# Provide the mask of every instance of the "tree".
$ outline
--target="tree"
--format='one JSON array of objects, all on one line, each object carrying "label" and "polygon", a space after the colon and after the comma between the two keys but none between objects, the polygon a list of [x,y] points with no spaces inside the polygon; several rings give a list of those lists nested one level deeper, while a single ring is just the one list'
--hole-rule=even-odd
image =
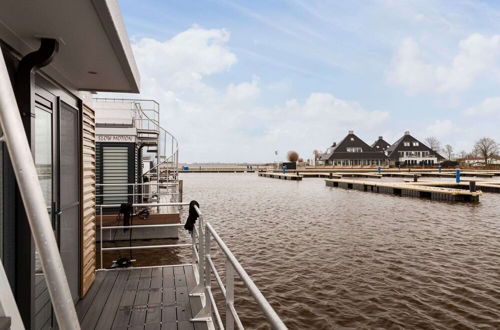
[{"label": "tree", "polygon": [[297,152],[293,151],[289,151],[287,154],[287,158],[289,162],[297,162],[299,158],[299,154]]},{"label": "tree", "polygon": [[464,150],[462,150],[459,154],[459,158],[463,160],[464,159],[468,157],[468,153]]},{"label": "tree", "polygon": [[453,148],[450,144],[446,144],[448,145],[445,145],[444,151],[446,155],[448,160],[452,160],[451,159],[453,156]]},{"label": "tree", "polygon": [[485,164],[488,164],[488,160],[493,156],[494,156],[498,153],[498,149],[499,147],[495,140],[491,139],[492,138],[483,137],[476,142],[474,146],[474,153],[476,153],[479,157],[484,158]]},{"label": "tree", "polygon": [[434,151],[436,152],[440,152],[441,148],[441,144],[439,140],[435,137],[434,136],[430,136],[425,139],[426,144]]}]

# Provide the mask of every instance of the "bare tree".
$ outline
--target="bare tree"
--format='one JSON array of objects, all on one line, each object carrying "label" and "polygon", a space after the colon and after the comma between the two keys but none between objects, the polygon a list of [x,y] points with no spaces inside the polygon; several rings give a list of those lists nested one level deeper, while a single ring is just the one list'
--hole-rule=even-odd
[{"label": "bare tree", "polygon": [[436,152],[440,152],[441,148],[441,144],[439,140],[435,137],[433,136],[432,136],[425,138],[425,140],[424,140],[429,147],[430,148],[434,151]]},{"label": "bare tree", "polygon": [[462,150],[459,154],[459,158],[463,160],[464,159],[468,157],[468,153],[464,150]]},{"label": "bare tree", "polygon": [[493,156],[495,156],[498,152],[499,147],[495,140],[485,137],[480,139],[475,143],[473,152],[477,154],[479,157],[484,158],[485,164],[488,164],[488,160]]},{"label": "bare tree", "polygon": [[453,148],[450,144],[446,144],[448,145],[445,145],[444,151],[446,155],[448,160],[452,160],[451,159],[453,156]]}]

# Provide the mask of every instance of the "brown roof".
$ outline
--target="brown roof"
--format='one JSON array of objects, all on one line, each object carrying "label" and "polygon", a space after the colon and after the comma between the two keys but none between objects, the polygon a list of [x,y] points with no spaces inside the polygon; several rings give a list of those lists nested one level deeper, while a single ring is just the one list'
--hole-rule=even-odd
[{"label": "brown roof", "polygon": [[[322,160],[326,160],[341,159],[349,160],[362,159],[362,160],[371,159],[378,160],[387,158],[384,154],[376,151],[357,136],[350,130],[349,133],[339,144],[337,144],[334,148],[329,154],[325,154],[322,156]],[[346,148],[361,148],[363,152],[348,152]]]}]

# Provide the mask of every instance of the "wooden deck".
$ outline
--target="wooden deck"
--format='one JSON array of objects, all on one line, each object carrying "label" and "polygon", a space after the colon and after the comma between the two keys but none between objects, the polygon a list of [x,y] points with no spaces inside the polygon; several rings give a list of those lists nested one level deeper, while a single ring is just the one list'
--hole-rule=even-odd
[{"label": "wooden deck", "polygon": [[477,202],[482,194],[482,191],[473,192],[457,189],[414,184],[413,183],[387,182],[380,182],[342,179],[326,179],[325,181],[327,186],[365,191],[369,191],[379,193],[392,194],[401,196],[427,198],[429,199],[442,201]]},{"label": "wooden deck", "polygon": [[[429,181],[411,182],[411,184],[416,185],[430,186],[437,187],[453,188],[458,189],[469,189],[469,181],[461,180],[465,182],[458,183],[454,182],[444,182],[440,181],[436,182]],[[477,190],[481,190],[483,192],[500,193],[500,181],[476,181],[476,186]]]},{"label": "wooden deck", "polygon": [[339,174],[334,174],[331,172],[299,172],[297,171],[298,174],[304,178],[340,178],[343,177]]},{"label": "wooden deck", "polygon": [[207,324],[202,322],[195,323],[190,321],[202,307],[200,297],[190,297],[189,292],[196,284],[194,271],[191,265],[171,266],[106,270],[98,271],[94,282],[85,297],[77,303],[76,309],[82,329],[141,329],[145,330],[156,329],[181,330],[208,329]]},{"label": "wooden deck", "polygon": [[279,179],[284,180],[293,180],[298,181],[302,180],[302,176],[291,173],[282,174],[278,173],[265,172],[263,173],[259,172],[258,175],[259,176],[263,177]]}]

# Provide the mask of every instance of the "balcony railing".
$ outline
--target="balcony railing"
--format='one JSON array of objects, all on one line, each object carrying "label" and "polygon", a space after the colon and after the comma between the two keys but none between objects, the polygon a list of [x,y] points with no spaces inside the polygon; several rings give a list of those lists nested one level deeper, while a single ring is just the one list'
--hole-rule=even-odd
[{"label": "balcony railing", "polygon": [[[103,256],[106,251],[125,250],[191,248],[193,266],[198,272],[196,287],[190,292],[191,296],[202,296],[203,307],[196,316],[191,319],[192,322],[208,322],[212,328],[221,329],[245,329],[234,304],[235,295],[234,284],[235,275],[239,276],[245,286],[272,329],[288,329],[234,255],[210,223],[204,219],[204,215],[199,208],[195,206],[198,217],[198,222],[191,234],[191,243],[139,245],[124,247],[103,247],[100,243],[100,268],[104,270]],[[104,231],[120,229],[155,228],[163,228],[168,227],[179,228],[185,225],[183,224],[140,225],[118,226],[103,226],[103,209],[120,207],[120,204],[98,205],[100,222],[100,237],[103,237]],[[216,243],[217,248],[223,253],[225,260],[225,279],[223,280],[212,259],[212,241]],[[225,320],[223,321],[212,290],[212,274],[224,298],[224,304]],[[138,203],[132,205],[134,209],[139,208],[157,206],[166,206],[175,207],[188,206],[190,203]]]}]

